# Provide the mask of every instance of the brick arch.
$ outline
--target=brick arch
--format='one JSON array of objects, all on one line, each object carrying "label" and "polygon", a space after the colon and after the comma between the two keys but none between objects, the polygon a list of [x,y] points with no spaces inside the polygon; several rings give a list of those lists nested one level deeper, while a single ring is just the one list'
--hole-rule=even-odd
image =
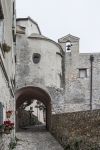
[{"label": "brick arch", "polygon": [[41,87],[37,87],[27,86],[29,87],[24,87],[20,89],[17,90],[15,94],[16,102],[16,109],[18,109],[21,105],[22,104],[27,100],[35,99],[38,100],[43,103],[46,107],[46,126],[48,130],[50,130],[51,124],[51,99],[49,94],[45,90],[40,88]]}]

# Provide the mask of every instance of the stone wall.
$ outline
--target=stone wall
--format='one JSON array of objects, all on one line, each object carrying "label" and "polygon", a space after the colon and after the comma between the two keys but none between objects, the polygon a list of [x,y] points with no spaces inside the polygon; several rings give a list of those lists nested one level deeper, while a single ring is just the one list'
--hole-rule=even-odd
[{"label": "stone wall", "polygon": [[[92,109],[100,109],[100,86],[99,88],[100,82],[100,53],[79,53],[79,38],[73,36],[69,34],[69,35],[66,36],[60,39],[59,38],[59,43],[62,47],[64,52],[65,52],[64,63],[63,61],[65,80],[65,96],[64,107],[64,111],[67,112],[83,111],[88,110],[92,107]],[[92,96],[91,95],[91,65],[90,58],[91,54],[93,56],[92,75]],[[70,51],[67,51],[66,49],[66,45],[67,41],[70,41],[71,43]],[[84,71],[81,77],[80,75],[82,72],[80,71]],[[92,100],[91,101],[91,96],[92,98]]]},{"label": "stone wall", "polygon": [[40,122],[39,122],[37,117],[34,115],[32,113],[30,117],[30,112],[25,110],[18,110],[17,118],[18,128],[22,128],[32,125],[40,124]]},{"label": "stone wall", "polygon": [[[62,58],[60,55],[60,49],[57,44],[57,43],[55,44],[49,40],[44,39],[40,36],[41,37],[33,37],[27,38],[25,35],[17,34],[16,45],[16,83],[16,87],[19,88],[23,87],[27,85],[40,84],[44,86],[45,87],[51,87],[60,88],[61,84],[61,80],[60,77],[62,74]],[[34,54],[36,54],[36,53],[40,54],[40,59],[38,63],[34,63],[33,58]],[[23,79],[22,77],[23,75]],[[53,61],[50,61],[51,60]]]},{"label": "stone wall", "polygon": [[30,114],[23,110],[19,110],[21,111],[18,111],[18,113],[16,117],[18,125],[17,124],[18,128],[22,128],[26,126],[29,126],[30,122]]},{"label": "stone wall", "polygon": [[[65,92],[65,112],[69,112],[80,111],[89,110],[90,108],[90,104],[91,86],[91,70],[90,55],[92,54],[75,54],[77,55],[76,59],[71,56],[73,55],[69,54],[66,54],[66,60],[65,65],[66,70],[65,77],[66,75]],[[100,54],[93,54],[94,60],[93,59],[92,76],[92,108],[95,109],[100,109],[100,87],[99,89],[100,81],[100,75],[99,77],[100,71]],[[80,69],[85,69],[86,71],[86,77],[80,77]]]},{"label": "stone wall", "polygon": [[40,30],[37,23],[34,21],[29,17],[28,18],[24,18],[22,19],[18,18],[17,21],[17,25],[22,27],[26,28],[25,33],[27,37],[30,36],[33,32],[37,34],[40,34],[41,31]]},{"label": "stone wall", "polygon": [[52,103],[51,101],[52,105],[52,112],[53,114],[62,113],[64,112],[64,91],[62,87],[62,89],[58,88],[60,89],[56,89],[55,87],[48,87],[48,90],[51,97]]},{"label": "stone wall", "polygon": [[[56,114],[52,116],[52,124],[51,131],[52,133],[64,147],[68,145],[68,143],[69,143],[74,140],[74,141],[76,140],[81,141],[79,140],[84,141],[85,144],[82,144],[82,147],[86,147],[84,146],[88,144],[86,143],[90,143],[90,145],[96,145],[100,144],[100,110],[96,110],[92,111],[88,111],[78,112],[68,113],[60,114]],[[83,149],[85,150],[85,148]],[[89,147],[89,144],[88,145]]]}]

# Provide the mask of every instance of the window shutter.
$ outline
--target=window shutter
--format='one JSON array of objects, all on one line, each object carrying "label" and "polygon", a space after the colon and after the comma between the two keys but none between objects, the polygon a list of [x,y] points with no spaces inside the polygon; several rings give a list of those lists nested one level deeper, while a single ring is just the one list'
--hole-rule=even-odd
[{"label": "window shutter", "polygon": [[3,122],[3,106],[1,102],[0,103],[0,124],[4,123]]}]

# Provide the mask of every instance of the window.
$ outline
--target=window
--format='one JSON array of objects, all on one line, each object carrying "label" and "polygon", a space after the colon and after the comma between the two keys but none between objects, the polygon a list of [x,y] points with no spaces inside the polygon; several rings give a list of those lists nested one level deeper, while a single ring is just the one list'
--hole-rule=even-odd
[{"label": "window", "polygon": [[33,61],[35,64],[39,63],[41,56],[39,53],[34,53],[33,56]]},{"label": "window", "polygon": [[79,69],[79,77],[82,78],[86,78],[87,76],[87,69]]}]

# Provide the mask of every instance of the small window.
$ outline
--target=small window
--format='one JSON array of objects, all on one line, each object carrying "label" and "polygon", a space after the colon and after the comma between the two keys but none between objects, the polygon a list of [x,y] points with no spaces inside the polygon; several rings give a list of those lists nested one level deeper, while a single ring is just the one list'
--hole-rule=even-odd
[{"label": "small window", "polygon": [[40,62],[41,55],[38,53],[34,53],[33,56],[33,62],[36,64]]},{"label": "small window", "polygon": [[79,77],[82,78],[86,78],[87,76],[87,69],[79,69]]}]

